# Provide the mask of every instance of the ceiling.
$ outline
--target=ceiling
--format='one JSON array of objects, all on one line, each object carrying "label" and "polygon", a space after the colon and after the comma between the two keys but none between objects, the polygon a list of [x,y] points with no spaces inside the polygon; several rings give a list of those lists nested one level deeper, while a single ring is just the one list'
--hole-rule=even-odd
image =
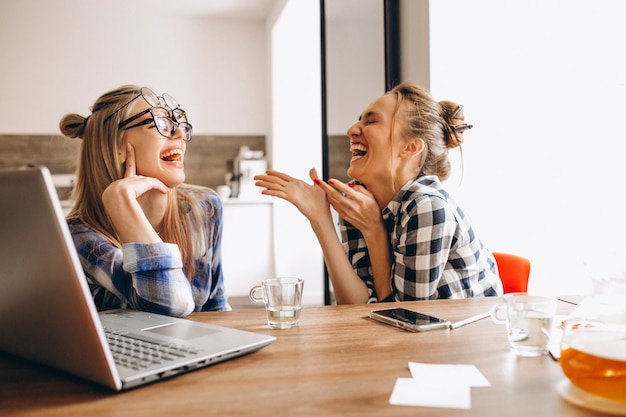
[{"label": "ceiling", "polygon": [[[157,10],[163,12],[181,15],[186,15],[261,20],[265,19],[278,0],[148,0],[133,0],[132,5],[147,10]],[[326,0],[326,18],[331,20],[356,19],[373,15],[378,15],[382,13],[382,0]]]},{"label": "ceiling", "polygon": [[274,0],[178,0],[174,1],[170,0],[133,0],[133,6],[145,7],[145,9],[157,9],[161,12],[183,15],[205,16],[234,18],[245,19],[265,19],[275,2]]}]

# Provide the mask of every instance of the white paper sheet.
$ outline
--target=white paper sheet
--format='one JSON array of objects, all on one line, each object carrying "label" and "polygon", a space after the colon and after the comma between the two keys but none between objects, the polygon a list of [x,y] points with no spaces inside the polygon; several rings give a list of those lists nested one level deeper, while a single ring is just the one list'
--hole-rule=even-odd
[{"label": "white paper sheet", "polygon": [[409,369],[413,378],[398,378],[389,400],[390,404],[398,405],[466,409],[471,409],[471,387],[489,387],[490,383],[478,369],[473,365],[432,364],[409,362]]},{"label": "white paper sheet", "polygon": [[471,409],[471,393],[470,387],[456,384],[444,387],[440,386],[436,387],[423,381],[417,380],[413,378],[398,378],[391,395],[389,402],[393,405],[432,407],[446,408]]},{"label": "white paper sheet", "polygon": [[409,362],[409,367],[411,374],[414,379],[422,380],[434,385],[448,386],[451,384],[458,384],[470,387],[486,387],[491,386],[489,382],[484,376],[474,365],[442,364],[433,364]]}]

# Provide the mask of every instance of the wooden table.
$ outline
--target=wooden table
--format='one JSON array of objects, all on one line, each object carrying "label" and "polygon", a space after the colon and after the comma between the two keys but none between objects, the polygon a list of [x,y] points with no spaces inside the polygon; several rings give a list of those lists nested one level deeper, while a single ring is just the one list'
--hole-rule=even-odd
[{"label": "wooden table", "polygon": [[[373,321],[367,317],[373,305],[350,305],[303,308],[300,326],[290,330],[270,330],[266,324],[263,309],[257,309],[218,313],[195,313],[189,317],[194,320],[275,335],[278,339],[275,343],[253,354],[123,393],[116,393],[68,375],[23,361],[0,353],[0,415],[71,416],[290,416],[468,416],[591,416],[596,414],[568,403],[559,396],[554,386],[564,378],[559,364],[547,356],[532,358],[518,357],[509,351],[504,327],[493,323],[489,318],[452,330],[440,330],[421,333],[411,333]],[[416,362],[475,365],[492,384],[487,388],[471,388],[471,410],[398,406],[388,404],[397,377],[411,377],[408,367],[410,361]],[[489,310],[499,299],[444,300],[402,303],[404,307],[456,321]],[[560,302],[560,313],[565,314],[573,308],[573,303]],[[397,304],[379,304],[374,307],[390,307]]]}]

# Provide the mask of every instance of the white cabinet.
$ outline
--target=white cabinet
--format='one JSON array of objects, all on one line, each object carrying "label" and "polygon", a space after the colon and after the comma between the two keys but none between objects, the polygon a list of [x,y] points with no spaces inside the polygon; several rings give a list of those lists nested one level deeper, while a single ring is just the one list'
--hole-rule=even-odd
[{"label": "white cabinet", "polygon": [[229,297],[247,296],[251,287],[258,284],[263,280],[274,275],[274,263],[272,221],[273,204],[270,198],[259,197],[253,200],[223,199],[222,265],[226,292]]}]

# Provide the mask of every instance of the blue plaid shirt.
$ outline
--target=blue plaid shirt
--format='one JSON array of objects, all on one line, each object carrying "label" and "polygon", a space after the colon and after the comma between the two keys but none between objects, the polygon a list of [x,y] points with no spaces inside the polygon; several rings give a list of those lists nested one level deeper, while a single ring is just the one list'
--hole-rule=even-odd
[{"label": "blue plaid shirt", "polygon": [[108,239],[79,220],[69,220],[68,224],[95,303],[98,310],[105,310],[117,308],[127,308],[180,317],[188,316],[192,311],[231,310],[225,295],[221,261],[222,215],[222,206],[218,196],[208,189],[203,195],[206,207],[213,206],[216,211],[210,216],[205,216],[206,248],[210,262],[206,264],[199,259],[196,264],[196,274],[190,282],[184,274],[181,254],[177,245],[170,243],[125,243],[121,249],[113,245]]},{"label": "blue plaid shirt", "polygon": [[484,246],[476,235],[462,210],[442,187],[436,176],[423,176],[406,183],[382,212],[390,240],[392,267],[391,271],[392,293],[386,300],[378,300],[375,290],[370,261],[364,238],[358,230],[340,217],[339,226],[342,237],[344,248],[355,271],[367,285],[370,295],[369,302],[386,301],[402,301],[444,298],[461,298],[502,295],[503,291],[494,257]]}]

